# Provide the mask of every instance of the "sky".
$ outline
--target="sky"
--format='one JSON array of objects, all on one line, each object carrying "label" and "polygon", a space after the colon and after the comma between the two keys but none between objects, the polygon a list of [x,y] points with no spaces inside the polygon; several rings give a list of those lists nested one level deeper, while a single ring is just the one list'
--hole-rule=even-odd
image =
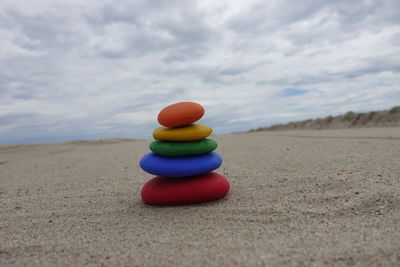
[{"label": "sky", "polygon": [[27,1],[1,0],[0,8],[0,144],[47,142],[121,137],[126,138],[150,138],[154,128],[158,127],[157,114],[165,106],[182,101],[194,101],[204,105],[206,112],[201,121],[214,129],[214,133],[227,133],[292,121],[341,114],[350,110],[358,112],[385,109],[400,104],[400,1],[340,1],[313,0],[295,1],[258,0],[212,1],[167,0],[119,1],[86,0],[72,1],[34,0]]}]

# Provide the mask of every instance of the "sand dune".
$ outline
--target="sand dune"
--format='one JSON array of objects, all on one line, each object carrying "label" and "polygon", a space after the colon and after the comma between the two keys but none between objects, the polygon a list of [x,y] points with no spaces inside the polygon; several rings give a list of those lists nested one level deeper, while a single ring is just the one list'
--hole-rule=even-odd
[{"label": "sand dune", "polygon": [[279,124],[268,127],[262,127],[250,131],[280,131],[284,130],[307,129],[343,129],[350,128],[373,127],[400,127],[400,106],[396,106],[389,110],[375,111],[364,113],[355,113],[350,111],[343,115],[335,116],[329,116],[324,118],[304,120],[305,121],[292,122],[285,124]]},{"label": "sand dune", "polygon": [[154,207],[143,204],[140,199],[140,187],[152,176],[139,169],[138,162],[142,155],[148,152],[149,141],[75,142],[53,144],[2,146],[0,152],[0,266],[34,265],[39,266],[123,265],[130,266],[316,266],[324,265],[400,266],[400,128],[366,128],[360,129],[311,131],[259,132],[214,136],[219,144],[218,152],[225,160],[218,172],[228,177],[232,185],[230,194],[223,200],[196,205],[172,207]]}]

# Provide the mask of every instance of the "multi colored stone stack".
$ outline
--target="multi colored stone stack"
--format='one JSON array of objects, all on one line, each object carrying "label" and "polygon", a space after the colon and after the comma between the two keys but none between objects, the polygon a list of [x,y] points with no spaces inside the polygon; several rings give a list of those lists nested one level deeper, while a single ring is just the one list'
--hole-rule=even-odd
[{"label": "multi colored stone stack", "polygon": [[163,109],[158,116],[158,122],[165,127],[161,127],[154,130],[153,137],[157,140],[150,144],[151,153],[145,155],[140,161],[140,165],[143,170],[157,176],[147,182],[143,187],[141,191],[142,198],[147,204],[162,205],[176,205],[196,203],[218,199],[223,197],[229,192],[230,184],[226,178],[212,171],[218,168],[222,164],[222,159],[217,153],[213,152],[217,147],[217,143],[214,140],[206,138],[212,133],[212,129],[206,125],[194,122],[199,120],[204,114],[204,108],[199,104],[192,102],[181,102],[169,106]]}]

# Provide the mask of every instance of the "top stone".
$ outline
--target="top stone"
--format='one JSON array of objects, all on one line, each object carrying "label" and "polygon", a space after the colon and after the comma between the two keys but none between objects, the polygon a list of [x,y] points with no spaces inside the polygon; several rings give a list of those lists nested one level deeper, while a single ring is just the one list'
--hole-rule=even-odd
[{"label": "top stone", "polygon": [[158,113],[158,122],[162,125],[166,127],[178,127],[188,125],[193,123],[199,120],[203,116],[205,111],[203,107],[199,104],[194,102],[179,102],[166,107]]}]

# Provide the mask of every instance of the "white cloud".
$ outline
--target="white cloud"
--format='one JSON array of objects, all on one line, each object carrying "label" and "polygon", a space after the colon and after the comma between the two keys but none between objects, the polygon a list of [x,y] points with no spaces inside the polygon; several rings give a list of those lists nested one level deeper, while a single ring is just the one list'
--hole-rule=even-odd
[{"label": "white cloud", "polygon": [[[54,141],[84,138],[121,137],[151,137],[152,128],[157,127],[156,116],[160,108],[177,101],[198,101],[206,107],[206,115],[202,121],[213,127],[217,133],[248,129],[271,124],[339,113],[349,110],[360,111],[388,108],[399,103],[400,97],[400,23],[400,5],[398,1],[336,1],[310,0],[297,3],[290,1],[162,1],[78,1],[58,2],[43,0],[24,2],[4,0],[0,4],[0,137],[0,143]],[[308,93],[294,96],[281,94],[287,88],[297,88]]]}]

